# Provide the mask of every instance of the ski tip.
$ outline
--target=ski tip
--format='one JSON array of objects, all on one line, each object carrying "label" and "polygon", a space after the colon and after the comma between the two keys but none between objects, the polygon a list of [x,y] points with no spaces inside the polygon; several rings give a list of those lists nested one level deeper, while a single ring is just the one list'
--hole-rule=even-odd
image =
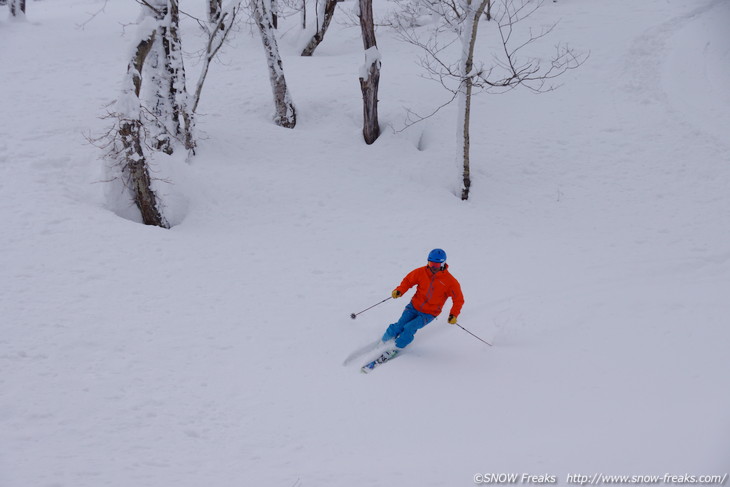
[{"label": "ski tip", "polygon": [[378,366],[387,362],[400,355],[401,350],[397,349],[391,349],[383,352],[379,357],[372,361],[366,364],[361,367],[361,372],[368,373]]}]

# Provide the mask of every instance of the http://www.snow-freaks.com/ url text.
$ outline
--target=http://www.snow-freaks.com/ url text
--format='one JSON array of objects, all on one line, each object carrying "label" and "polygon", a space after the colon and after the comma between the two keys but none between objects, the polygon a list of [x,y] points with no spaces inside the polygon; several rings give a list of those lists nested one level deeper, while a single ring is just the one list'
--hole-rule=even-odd
[{"label": "http://www.snow-freaks.com/ url text", "polygon": [[510,473],[476,473],[473,478],[475,484],[557,484],[563,481],[569,485],[585,486],[616,485],[654,485],[665,484],[669,486],[678,485],[726,486],[728,478],[728,473],[723,474],[703,475],[685,474],[679,475],[667,473],[654,475],[620,475],[597,473],[590,474],[570,473],[563,476],[548,474]]}]

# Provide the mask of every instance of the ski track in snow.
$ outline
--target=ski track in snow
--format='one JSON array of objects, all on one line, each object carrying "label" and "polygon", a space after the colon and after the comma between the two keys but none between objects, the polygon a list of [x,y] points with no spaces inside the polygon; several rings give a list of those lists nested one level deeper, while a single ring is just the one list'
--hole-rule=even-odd
[{"label": "ski track in snow", "polygon": [[[561,20],[555,34],[592,54],[585,66],[568,74],[561,89],[538,97],[520,92],[476,98],[472,142],[475,181],[471,201],[462,204],[449,191],[455,133],[452,108],[404,132],[395,134],[407,106],[423,113],[445,97],[439,87],[418,78],[413,50],[380,28],[382,137],[370,148],[359,141],[361,108],[357,72],[363,56],[358,30],[334,23],[313,59],[295,57],[293,34],[281,40],[287,77],[300,119],[293,132],[271,126],[270,91],[259,39],[241,31],[212,68],[199,110],[200,150],[190,166],[176,158],[155,160],[159,184],[175,227],[169,231],[141,226],[108,194],[99,153],[83,136],[104,133],[103,107],[116,97],[130,47],[120,25],[135,20],[138,6],[131,2],[114,2],[82,29],[76,27],[102,4],[89,0],[29,2],[26,22],[9,22],[0,6],[0,208],[0,433],[0,485],[10,487],[123,487],[279,485],[283,486],[472,485],[476,472],[554,474],[563,485],[567,473],[658,474],[715,474],[730,471],[730,393],[727,388],[730,272],[728,112],[727,1],[549,2],[535,15],[538,23]],[[432,247],[444,247],[467,300],[459,323],[495,344],[489,348],[440,318],[423,330],[400,358],[364,377],[358,361],[341,366],[348,353],[380,336],[411,296],[379,306],[351,321],[348,315],[384,298]],[[195,25],[185,26],[183,42],[194,42]],[[187,60],[192,80],[197,74],[193,58]]]}]

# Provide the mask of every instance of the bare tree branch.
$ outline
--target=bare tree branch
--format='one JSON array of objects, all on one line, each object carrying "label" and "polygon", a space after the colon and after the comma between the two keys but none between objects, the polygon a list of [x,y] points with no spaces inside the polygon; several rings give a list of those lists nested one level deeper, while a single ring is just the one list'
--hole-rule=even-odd
[{"label": "bare tree branch", "polygon": [[108,3],[108,0],[104,0],[103,4],[97,11],[90,14],[88,19],[81,23],[76,25],[76,28],[80,30],[84,30],[86,26],[94,20],[100,14],[105,12],[106,7]]},{"label": "bare tree branch", "polygon": [[237,16],[242,8],[240,0],[221,13],[211,29],[205,22],[196,19],[208,35],[203,62],[203,66],[196,88],[191,109],[194,114],[197,110],[201,95],[203,86],[205,82],[210,65],[226,41],[235,24]]}]

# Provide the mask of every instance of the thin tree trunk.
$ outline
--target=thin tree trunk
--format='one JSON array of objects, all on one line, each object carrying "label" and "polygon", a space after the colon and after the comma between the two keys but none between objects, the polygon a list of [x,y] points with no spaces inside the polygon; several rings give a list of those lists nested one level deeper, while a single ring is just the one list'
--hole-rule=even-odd
[{"label": "thin tree trunk", "polygon": [[470,172],[470,121],[471,99],[473,83],[472,78],[467,78],[464,82],[463,118],[462,120],[461,141],[463,168],[462,177],[461,200],[468,200],[471,183]]},{"label": "thin tree trunk", "polygon": [[[312,56],[315,50],[322,41],[330,24],[335,12],[338,0],[326,0],[324,8],[322,24],[304,49],[301,54],[303,56]],[[320,17],[319,12],[317,12],[317,20]]]},{"label": "thin tree trunk", "polygon": [[470,123],[471,101],[473,86],[473,60],[478,30],[479,20],[490,0],[481,0],[476,9],[472,8],[472,0],[464,0],[464,10],[466,14],[466,22],[462,36],[462,69],[462,84],[460,96],[464,98],[460,102],[460,121],[459,138],[458,143],[461,147],[462,172],[461,195],[462,200],[468,200],[471,185],[470,168]]},{"label": "thin tree trunk", "polygon": [[175,124],[175,136],[181,136],[185,147],[189,151],[194,152],[195,142],[193,133],[194,127],[193,116],[189,108],[189,98],[186,87],[186,75],[182,51],[182,45],[179,32],[179,8],[177,0],[169,0],[170,6],[170,21],[166,35],[163,39],[166,57],[166,68],[169,74],[169,93],[172,109],[172,117]]},{"label": "thin tree trunk", "polygon": [[362,69],[360,80],[361,89],[363,97],[363,135],[366,143],[371,144],[377,139],[380,133],[377,108],[378,100],[378,91],[381,62],[377,46],[374,27],[372,0],[360,0],[360,22],[365,53],[365,64]]},{"label": "thin tree trunk", "polygon": [[198,81],[196,87],[192,102],[191,113],[193,117],[197,111],[203,88],[211,63],[224,43],[232,28],[239,10],[240,6],[235,6],[219,16],[217,23],[212,24],[211,28],[208,32],[209,37],[206,47],[206,52]]},{"label": "thin tree trunk", "polygon": [[254,0],[254,15],[260,31],[266,55],[276,112],[274,121],[277,125],[288,128],[294,128],[296,124],[296,111],[290,96],[284,75],[283,64],[280,56],[272,21],[269,0]]}]

